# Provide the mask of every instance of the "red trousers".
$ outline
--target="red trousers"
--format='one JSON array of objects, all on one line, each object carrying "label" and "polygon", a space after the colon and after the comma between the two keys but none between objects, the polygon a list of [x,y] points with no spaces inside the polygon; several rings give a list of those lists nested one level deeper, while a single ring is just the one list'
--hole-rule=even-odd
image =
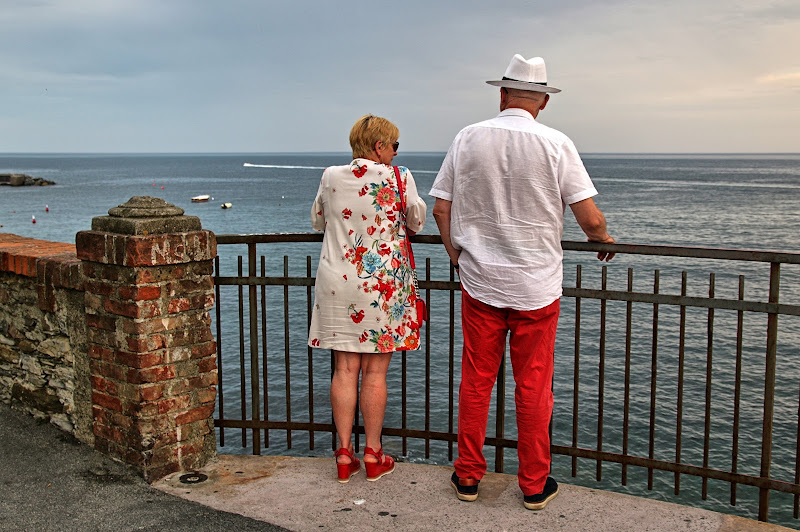
[{"label": "red trousers", "polygon": [[510,355],[516,387],[515,395],[518,436],[518,481],[523,494],[529,495],[541,493],[550,470],[550,442],[548,430],[553,408],[552,384],[555,340],[560,306],[560,299],[543,308],[531,311],[522,311],[494,307],[476,300],[462,289],[462,327],[463,331],[462,374],[459,395],[458,428],[458,457],[454,463],[456,474],[462,478],[469,477],[480,480],[486,472],[487,464],[482,450],[486,434],[491,395],[505,351],[506,338],[510,330]]}]

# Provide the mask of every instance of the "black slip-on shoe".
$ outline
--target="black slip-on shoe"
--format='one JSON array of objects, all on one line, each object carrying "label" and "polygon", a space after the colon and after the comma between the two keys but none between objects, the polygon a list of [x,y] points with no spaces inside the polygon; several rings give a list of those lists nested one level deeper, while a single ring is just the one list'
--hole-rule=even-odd
[{"label": "black slip-on shoe", "polygon": [[480,481],[470,478],[459,478],[454,471],[451,478],[451,484],[455,490],[458,500],[469,502],[475,501],[478,497],[478,486]]},{"label": "black slip-on shoe", "polygon": [[549,502],[558,495],[558,484],[552,477],[548,477],[542,492],[538,494],[524,496],[524,505],[526,509],[533,510],[543,510]]}]

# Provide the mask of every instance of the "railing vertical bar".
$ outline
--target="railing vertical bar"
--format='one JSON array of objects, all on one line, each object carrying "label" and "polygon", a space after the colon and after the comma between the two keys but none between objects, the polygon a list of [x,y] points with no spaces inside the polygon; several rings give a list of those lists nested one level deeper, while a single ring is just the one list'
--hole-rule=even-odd
[{"label": "railing vertical bar", "polygon": [[[425,329],[425,429],[426,433],[425,442],[425,458],[430,459],[430,440],[431,418],[430,399],[431,371],[431,333],[429,324],[426,324]],[[426,259],[426,269],[425,280],[430,282],[431,276],[431,260],[429,256]],[[430,294],[430,289],[425,290],[426,306],[429,310],[431,301]],[[418,316],[417,319],[422,321],[422,317]]]},{"label": "railing vertical bar", "polygon": [[[708,309],[707,328],[707,345],[706,368],[705,397],[705,410],[703,452],[703,467],[707,469],[709,464],[710,444],[711,410],[712,374],[713,348],[714,316],[714,307]],[[709,277],[709,299],[715,298],[715,274],[712,272]],[[708,488],[708,477],[702,476],[702,491],[701,496],[703,500],[707,500]]]},{"label": "railing vertical bar", "polygon": [[[331,433],[331,445],[332,451],[338,450],[339,446],[338,440],[338,436],[335,424],[335,420],[333,416],[333,412],[331,412],[331,422],[333,426]],[[332,348],[330,351],[330,377],[331,383],[333,378],[335,370],[335,353]]]},{"label": "railing vertical bar", "polygon": [[[686,323],[686,307],[681,304],[680,309],[679,340],[678,367],[677,400],[676,411],[676,443],[675,462],[681,464],[682,442],[682,424],[683,412],[685,353]],[[687,271],[682,271],[681,280],[681,296],[685,297],[687,293],[688,277]],[[676,496],[680,493],[680,474],[676,472],[674,476],[674,492]]]},{"label": "railing vertical bar", "polygon": [[[649,443],[648,458],[653,459],[655,455],[655,435],[656,413],[657,375],[657,366],[659,311],[659,304],[654,302],[653,307],[652,351],[651,356],[650,408],[649,435]],[[654,272],[654,278],[653,293],[658,295],[660,288],[660,270],[656,269]],[[649,490],[653,490],[653,468],[648,468],[648,478],[647,485]]]},{"label": "railing vertical bar", "polygon": [[[796,439],[796,450],[795,467],[794,484],[800,484],[800,399],[798,402],[798,423]],[[800,515],[800,495],[795,494],[793,498],[793,516],[796,520]]]},{"label": "railing vertical bar", "polygon": [[407,426],[407,376],[407,351],[401,351],[401,426],[403,434],[402,439],[402,455],[405,456],[408,454],[407,445],[407,438],[406,434]]},{"label": "railing vertical bar", "polygon": [[[627,456],[629,447],[629,429],[630,407],[631,365],[632,337],[632,318],[633,302],[628,301],[626,305],[625,363],[624,374],[623,426],[623,435],[622,452],[623,456]],[[627,485],[627,477],[628,465],[625,461],[622,463],[621,476],[621,482],[623,486]],[[628,268],[627,289],[629,293],[633,292],[633,268]]]},{"label": "railing vertical bar", "polygon": [[[598,373],[598,404],[597,409],[598,413],[597,424],[597,450],[602,452],[603,444],[604,402],[605,374],[606,336],[607,300],[601,298],[600,305],[600,335],[599,350]],[[607,290],[607,278],[608,266],[602,266],[601,287],[603,291]],[[598,459],[596,466],[596,481],[602,481],[602,459]]]},{"label": "railing vertical bar", "polygon": [[[449,408],[448,415],[448,431],[451,435],[455,431],[454,419],[455,403],[454,398],[455,392],[454,387],[455,377],[454,379],[455,365],[454,359],[455,331],[455,289],[449,289],[449,312],[450,320],[448,334],[449,334],[448,349],[449,372],[448,381],[448,404]],[[453,461],[453,442],[448,440],[448,461]],[[451,262],[449,269],[449,279],[452,283],[455,279],[455,270]]]},{"label": "railing vertical bar", "polygon": [[[765,370],[764,412],[762,434],[762,446],[760,476],[764,479],[768,479],[770,475],[773,433],[774,403],[778,325],[778,311],[768,314],[767,338]],[[780,273],[780,263],[772,262],[770,272],[769,303],[777,305],[779,301]],[[763,521],[768,521],[770,489],[762,486],[759,490],[759,509],[758,520]]]},{"label": "railing vertical bar", "polygon": [[[504,429],[505,423],[505,389],[506,361],[505,350],[504,350],[500,366],[498,372],[496,391],[496,425],[495,430],[497,439],[501,439],[505,437],[505,433]],[[495,472],[500,473],[504,472],[504,447],[498,443],[495,447]]]},{"label": "railing vertical bar", "polygon": [[[261,421],[260,410],[261,399],[260,394],[259,356],[258,345],[259,341],[258,330],[258,291],[256,285],[248,284],[248,293],[249,331],[251,396],[251,420],[256,421]],[[248,243],[248,277],[251,279],[257,276],[257,264],[256,243]],[[261,435],[260,430],[254,428],[252,432],[253,440],[253,455],[261,455]]]},{"label": "railing vertical bar", "polygon": [[[575,297],[574,352],[573,393],[573,410],[572,443],[572,448],[578,448],[579,392],[580,368],[580,333],[581,311],[581,297]],[[579,263],[576,267],[576,288],[581,288],[581,281],[582,267]],[[577,456],[572,456],[572,477],[577,477]]]},{"label": "railing vertical bar", "polygon": [[[285,391],[286,419],[288,424],[291,425],[292,418],[291,403],[291,385],[290,349],[289,288],[289,284],[284,284],[284,295],[283,299],[284,307],[284,332],[285,358],[284,362],[285,370]],[[284,278],[289,278],[289,271],[288,256],[284,255],[283,260],[283,270]],[[292,432],[290,428],[287,428],[287,448],[292,449]]]},{"label": "railing vertical bar", "polygon": [[[266,285],[261,285],[261,307],[262,329],[262,359],[263,405],[263,416],[265,421],[269,421],[269,391],[268,368],[268,351],[267,328],[267,314]],[[266,278],[266,257],[262,254],[260,263],[261,269],[261,276]],[[264,428],[264,447],[269,448],[269,428]]]},{"label": "railing vertical bar", "polygon": [[[246,379],[245,356],[244,316],[244,308],[243,285],[238,285],[238,310],[239,332],[239,350],[240,372],[240,389],[241,411],[241,420],[246,420],[247,405],[246,398]],[[243,277],[243,256],[238,255],[237,272],[239,277]],[[247,447],[247,429],[242,427],[242,447]]]},{"label": "railing vertical bar", "polygon": [[[215,295],[216,339],[217,362],[218,372],[218,416],[220,420],[224,420],[224,404],[222,354],[221,314],[221,307],[220,296],[221,294],[220,285],[217,279],[220,275],[220,257],[216,256],[214,260],[215,283],[214,281]],[[220,442],[220,446],[225,447],[225,442],[224,427],[219,427]]]},{"label": "railing vertical bar", "polygon": [[[740,405],[741,393],[742,361],[744,326],[744,312],[740,310],[737,314],[736,360],[735,375],[734,408],[732,434],[732,459],[731,473],[737,473],[738,469],[739,436],[740,422]],[[740,274],[739,278],[738,297],[740,301],[744,300],[745,290],[745,276]],[[737,497],[737,482],[731,482],[731,490],[730,505],[736,505]]]},{"label": "railing vertical bar", "polygon": [[[314,377],[313,354],[313,349],[307,345],[308,373],[308,396],[309,422],[314,424]],[[306,290],[307,316],[307,330],[310,330],[312,313],[312,286],[308,285]],[[311,256],[307,256],[306,266],[307,264],[306,273],[307,277],[311,279],[312,273],[312,261]],[[315,450],[315,431],[309,429],[309,442],[310,450]]]}]

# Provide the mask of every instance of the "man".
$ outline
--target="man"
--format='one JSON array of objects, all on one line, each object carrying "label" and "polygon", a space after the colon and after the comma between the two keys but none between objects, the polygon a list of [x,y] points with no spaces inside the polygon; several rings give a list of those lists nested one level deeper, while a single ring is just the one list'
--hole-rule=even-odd
[{"label": "man", "polygon": [[[548,85],[544,60],[538,57],[526,60],[519,53],[513,57],[502,80],[486,82],[500,88],[500,114],[495,118],[463,128],[454,139],[429,194],[437,198],[433,212],[446,249],[459,274],[462,287],[462,327],[464,335],[458,421],[458,455],[451,481],[459,500],[476,501],[479,483],[487,469],[483,451],[491,393],[505,350],[506,337],[510,330],[510,355],[516,386],[515,394],[518,432],[519,483],[526,509],[541,510],[558,494],[558,484],[550,475],[550,444],[548,430],[553,405],[552,384],[554,348],[562,283],[562,252],[560,244],[565,206],[569,206],[590,242],[614,243],[607,232],[605,218],[592,199],[597,193],[570,138],[535,121],[557,89]],[[610,261],[614,253],[600,253],[597,259]]]}]

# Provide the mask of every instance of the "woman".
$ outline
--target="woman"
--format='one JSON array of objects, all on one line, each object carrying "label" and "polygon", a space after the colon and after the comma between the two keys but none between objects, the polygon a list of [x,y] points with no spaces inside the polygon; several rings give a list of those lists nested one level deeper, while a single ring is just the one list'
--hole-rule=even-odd
[{"label": "woman", "polygon": [[360,403],[366,438],[364,458],[367,480],[373,481],[394,470],[394,460],[382,452],[381,435],[387,398],[386,375],[393,351],[418,349],[421,317],[417,317],[414,303],[417,299],[408,258],[406,226],[415,233],[423,229],[427,205],[419,196],[411,173],[405,167],[398,167],[405,191],[406,217],[402,215],[396,175],[391,164],[398,147],[399,129],[385,118],[367,115],[357,121],[349,134],[354,159],[349,165],[330,167],[325,170],[311,211],[312,225],[315,230],[325,231],[316,279],[315,300],[309,337],[309,346],[334,350],[335,365],[330,394],[339,447],[335,454],[339,482],[346,482],[359,471],[360,462],[353,454],[351,438],[358,393],[359,373],[361,377]]}]

